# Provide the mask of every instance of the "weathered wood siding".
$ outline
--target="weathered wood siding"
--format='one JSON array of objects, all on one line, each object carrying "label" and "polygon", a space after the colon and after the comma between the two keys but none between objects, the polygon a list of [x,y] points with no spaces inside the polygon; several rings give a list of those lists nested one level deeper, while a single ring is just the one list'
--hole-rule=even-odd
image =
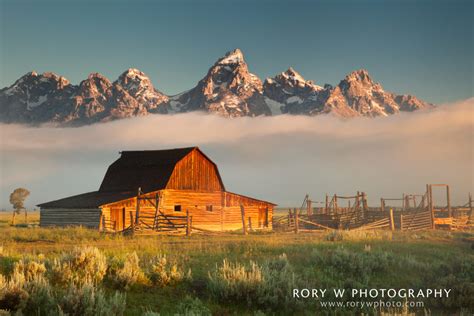
[{"label": "weathered wood siding", "polygon": [[[242,229],[241,203],[244,207],[246,224],[254,229],[258,229],[271,227],[273,208],[272,204],[232,193],[224,192],[200,192],[177,190],[163,190],[160,208],[165,214],[180,215],[185,215],[188,209],[192,218],[193,226],[209,230],[223,231],[230,230]],[[174,212],[174,205],[181,205],[182,212]],[[212,204],[212,212],[207,208]]]},{"label": "weathered wood siding", "polygon": [[[115,226],[115,231],[121,231],[131,226],[131,222],[135,220],[136,206],[136,198],[132,198],[124,201],[118,202],[102,207],[102,215],[107,223]],[[103,224],[101,222],[101,230]]]},{"label": "weathered wood siding", "polygon": [[53,209],[41,208],[40,213],[40,227],[48,227],[55,226],[59,227],[76,226],[82,226],[90,228],[99,228],[100,218],[101,213],[100,209]]},{"label": "weathered wood siding", "polygon": [[226,217],[226,226],[231,227],[236,227],[237,217],[240,222],[240,227],[242,227],[241,221],[241,214],[240,205],[243,205],[245,212],[245,217],[247,225],[252,227],[252,229],[268,228],[272,228],[273,205],[267,202],[229,192],[225,192],[224,194],[226,214],[228,214]]},{"label": "weathered wood siding", "polygon": [[203,191],[223,191],[224,189],[218,171],[217,166],[208,159],[198,150],[194,150],[177,163],[171,176],[167,184],[166,189],[186,190]]},{"label": "weathered wood siding", "polygon": [[[167,189],[142,195],[142,197],[147,197],[154,201],[157,193],[159,196],[159,210],[167,215],[185,216],[187,210],[192,218],[192,225],[197,228],[216,231],[225,231],[242,229],[242,218],[240,205],[244,205],[246,225],[253,229],[272,228],[273,205],[269,203],[232,193],[217,191],[202,192],[202,191]],[[136,198],[130,199],[102,206],[103,215],[105,219],[116,223],[117,230],[122,230],[131,225],[131,217],[135,220],[136,204]],[[155,206],[147,200],[141,200],[140,207],[140,215],[149,217],[155,215]],[[177,205],[181,206],[181,211],[174,211]]]},{"label": "weathered wood siding", "polygon": [[[166,214],[177,215],[186,215],[186,211],[188,210],[192,219],[192,225],[196,227],[211,230],[217,230],[219,231],[224,229],[222,220],[223,212],[223,196],[222,192],[200,192],[184,190],[163,190],[160,205],[160,210]],[[181,205],[181,212],[175,212],[175,205]],[[212,211],[207,210],[212,205]]]}]

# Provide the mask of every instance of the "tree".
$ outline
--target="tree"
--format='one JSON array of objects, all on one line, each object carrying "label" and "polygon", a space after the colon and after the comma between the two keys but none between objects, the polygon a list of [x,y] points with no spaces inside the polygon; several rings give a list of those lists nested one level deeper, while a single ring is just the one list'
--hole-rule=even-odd
[{"label": "tree", "polygon": [[23,188],[16,188],[10,195],[10,202],[13,206],[14,209],[17,214],[20,214],[21,210],[25,209],[24,204],[25,199],[30,195],[30,193],[27,189]]}]

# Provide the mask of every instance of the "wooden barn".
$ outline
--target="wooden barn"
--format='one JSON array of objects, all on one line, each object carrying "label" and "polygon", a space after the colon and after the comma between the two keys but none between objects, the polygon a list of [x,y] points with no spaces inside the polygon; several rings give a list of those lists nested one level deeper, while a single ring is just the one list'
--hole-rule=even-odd
[{"label": "wooden barn", "polygon": [[119,159],[110,165],[100,186],[99,190],[40,204],[40,226],[82,226],[107,231],[119,232],[129,229],[151,231],[176,231],[182,229],[191,221],[193,229],[208,231],[225,231],[242,229],[245,222],[246,229],[271,229],[273,208],[276,204],[226,191],[216,164],[197,147],[163,150],[137,151],[122,151]]}]

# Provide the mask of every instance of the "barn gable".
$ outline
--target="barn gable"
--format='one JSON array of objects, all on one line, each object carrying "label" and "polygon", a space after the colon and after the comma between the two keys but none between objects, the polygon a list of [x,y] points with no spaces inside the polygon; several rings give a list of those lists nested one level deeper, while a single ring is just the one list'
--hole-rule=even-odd
[{"label": "barn gable", "polygon": [[203,191],[224,191],[225,189],[216,164],[213,162],[197,148],[195,148],[178,162],[177,162],[166,186],[166,189],[184,190]]}]

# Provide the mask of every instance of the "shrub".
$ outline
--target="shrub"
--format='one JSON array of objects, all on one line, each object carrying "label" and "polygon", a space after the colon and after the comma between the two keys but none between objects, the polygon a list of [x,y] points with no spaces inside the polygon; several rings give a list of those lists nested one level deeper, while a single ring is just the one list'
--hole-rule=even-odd
[{"label": "shrub", "polygon": [[465,308],[469,310],[474,310],[474,300],[472,299],[474,296],[474,262],[467,257],[465,258],[455,258],[449,263],[442,264],[429,268],[434,272],[424,278],[424,284],[427,284],[427,287],[436,288],[452,289],[449,297],[438,299],[433,298],[429,299],[431,305],[438,307],[452,309],[456,309]]},{"label": "shrub", "polygon": [[139,265],[139,259],[137,254],[134,252],[127,255],[123,264],[122,267],[112,270],[110,278],[116,287],[122,289],[129,289],[129,287],[139,282],[144,282],[146,279],[144,274],[142,270]]},{"label": "shrub", "polygon": [[60,260],[56,259],[52,262],[50,279],[55,284],[65,286],[72,283],[79,285],[88,283],[99,284],[103,279],[107,269],[106,256],[95,247],[83,247],[81,248],[75,248],[73,252],[69,255],[65,255]]},{"label": "shrub", "polygon": [[209,288],[212,294],[220,298],[229,299],[236,301],[244,300],[250,303],[256,296],[258,287],[263,283],[263,277],[262,268],[254,262],[250,261],[250,263],[247,267],[239,263],[231,263],[224,259],[222,265],[216,269],[213,273],[209,273]]},{"label": "shrub", "polygon": [[102,290],[98,289],[92,284],[85,284],[81,286],[70,285],[63,297],[58,300],[60,312],[69,316],[92,316],[123,315],[126,303],[126,296],[117,292],[111,297],[107,299]]},{"label": "shrub", "polygon": [[322,255],[316,251],[313,252],[312,257],[318,267],[323,269],[332,275],[337,274],[341,279],[345,279],[351,282],[356,282],[352,285],[362,286],[367,285],[371,277],[374,273],[387,271],[391,264],[396,261],[392,253],[383,251],[373,251],[355,252],[343,247],[338,247],[327,255]]},{"label": "shrub", "polygon": [[179,315],[190,316],[209,316],[213,314],[211,312],[204,303],[198,298],[193,298],[189,296],[186,296],[179,304],[177,308],[177,311]]},{"label": "shrub", "polygon": [[164,255],[156,257],[152,259],[150,263],[151,269],[149,272],[149,277],[153,284],[161,286],[165,286],[177,283],[181,281],[186,277],[190,278],[191,273],[190,269],[185,277],[184,272],[180,269],[176,263],[170,263]]},{"label": "shrub", "polygon": [[289,309],[294,308],[298,305],[297,301],[291,299],[291,290],[297,286],[295,276],[286,255],[282,255],[274,259],[267,261],[261,266],[251,261],[249,265],[245,266],[239,263],[230,263],[225,259],[222,265],[216,268],[215,272],[209,274],[209,288],[211,293],[218,298],[238,302],[245,300],[250,305],[254,305],[270,310],[284,307]]},{"label": "shrub", "polygon": [[23,262],[25,261],[21,260],[14,264],[14,269],[13,273],[16,274],[20,274],[24,276],[25,280],[27,282],[38,279],[43,278],[45,271],[46,273],[46,268],[44,264],[43,263],[39,263],[35,261]]},{"label": "shrub", "polygon": [[22,313],[26,315],[53,315],[59,312],[54,295],[55,293],[49,283],[45,278],[41,277],[32,280],[25,284],[24,290],[28,293],[28,297],[25,305],[23,309],[22,308]]},{"label": "shrub", "polygon": [[286,255],[285,253],[276,258],[268,261],[263,266],[264,281],[261,287],[258,288],[258,305],[267,309],[272,309],[280,307],[284,307],[290,309],[295,308],[298,304],[297,300],[292,299],[291,294],[292,289],[298,287],[295,275]]},{"label": "shrub", "polygon": [[29,296],[27,292],[23,288],[25,284],[25,276],[19,273],[15,273],[8,279],[3,276],[4,275],[0,275],[0,309],[6,310],[14,312],[21,309],[25,306]]}]

